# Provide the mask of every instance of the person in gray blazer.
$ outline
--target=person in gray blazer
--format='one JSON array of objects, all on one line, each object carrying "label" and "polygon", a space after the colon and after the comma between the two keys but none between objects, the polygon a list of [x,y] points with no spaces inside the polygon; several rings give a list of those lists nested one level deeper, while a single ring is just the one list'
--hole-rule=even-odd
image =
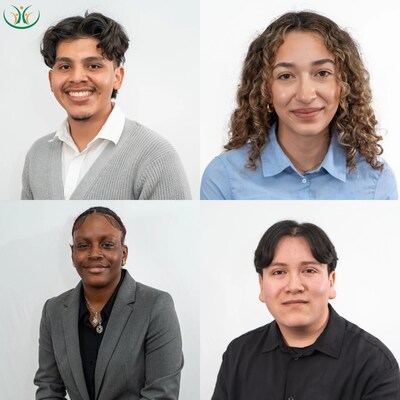
[{"label": "person in gray blazer", "polygon": [[71,400],[151,400],[155,399],[174,400],[179,398],[180,375],[183,364],[182,344],[179,324],[171,296],[167,293],[136,282],[122,266],[127,262],[128,249],[124,242],[126,230],[120,218],[110,209],[103,207],[92,207],[77,217],[72,228],[73,242],[71,246],[73,264],[82,279],[75,288],[47,301],[44,306],[40,327],[39,350],[39,366],[33,382],[38,386],[35,399],[64,399],[67,392]]}]

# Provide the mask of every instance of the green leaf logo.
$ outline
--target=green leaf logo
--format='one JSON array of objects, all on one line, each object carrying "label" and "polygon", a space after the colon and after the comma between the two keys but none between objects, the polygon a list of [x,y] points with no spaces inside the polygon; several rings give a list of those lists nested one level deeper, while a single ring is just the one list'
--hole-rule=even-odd
[{"label": "green leaf logo", "polygon": [[6,23],[13,28],[18,29],[27,29],[32,27],[39,21],[40,17],[40,11],[37,12],[38,16],[33,22],[29,22],[32,20],[31,16],[36,13],[31,11],[27,11],[30,9],[31,5],[27,7],[21,6],[19,8],[13,5],[12,6],[16,12],[10,11],[9,14],[11,14],[13,20],[11,22],[6,16],[6,9],[3,13],[3,17]]}]

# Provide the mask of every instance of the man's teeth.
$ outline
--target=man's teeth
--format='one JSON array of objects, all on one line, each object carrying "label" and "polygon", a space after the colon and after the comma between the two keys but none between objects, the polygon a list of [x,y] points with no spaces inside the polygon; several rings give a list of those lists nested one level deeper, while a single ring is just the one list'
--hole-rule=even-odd
[{"label": "man's teeth", "polygon": [[82,92],[69,92],[68,94],[73,97],[86,97],[91,95],[93,93],[90,91],[86,91]]}]

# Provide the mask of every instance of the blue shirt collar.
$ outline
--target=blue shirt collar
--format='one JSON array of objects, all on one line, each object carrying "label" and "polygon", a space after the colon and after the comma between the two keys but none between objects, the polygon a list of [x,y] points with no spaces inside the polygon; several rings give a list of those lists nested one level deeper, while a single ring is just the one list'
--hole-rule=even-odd
[{"label": "blue shirt collar", "polygon": [[[268,141],[267,145],[262,149],[260,157],[263,175],[265,177],[269,177],[277,175],[289,167],[298,174],[298,172],[290,160],[283,151],[277,140],[276,133],[277,124],[276,123],[269,129]],[[338,136],[336,131],[334,128],[332,132],[330,145],[327,153],[320,167],[314,172],[318,172],[322,168],[333,177],[346,183],[347,164],[345,151],[338,141]]]}]

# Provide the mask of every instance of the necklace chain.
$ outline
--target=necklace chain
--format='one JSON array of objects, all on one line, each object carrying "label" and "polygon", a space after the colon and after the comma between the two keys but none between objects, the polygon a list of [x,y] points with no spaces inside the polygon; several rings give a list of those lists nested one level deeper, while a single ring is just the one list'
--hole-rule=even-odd
[{"label": "necklace chain", "polygon": [[99,317],[101,310],[97,311],[94,308],[86,297],[85,295],[85,298],[86,302],[89,307],[90,310],[94,315],[92,319],[92,322],[95,326],[97,333],[99,333],[99,334],[103,332],[103,329],[102,322]]},{"label": "necklace chain", "polygon": [[293,164],[298,171],[302,174],[304,174],[308,172],[313,170],[319,166],[320,166],[323,160],[322,158],[322,160],[306,170],[302,169],[296,165],[293,161],[292,159],[292,162]]}]

